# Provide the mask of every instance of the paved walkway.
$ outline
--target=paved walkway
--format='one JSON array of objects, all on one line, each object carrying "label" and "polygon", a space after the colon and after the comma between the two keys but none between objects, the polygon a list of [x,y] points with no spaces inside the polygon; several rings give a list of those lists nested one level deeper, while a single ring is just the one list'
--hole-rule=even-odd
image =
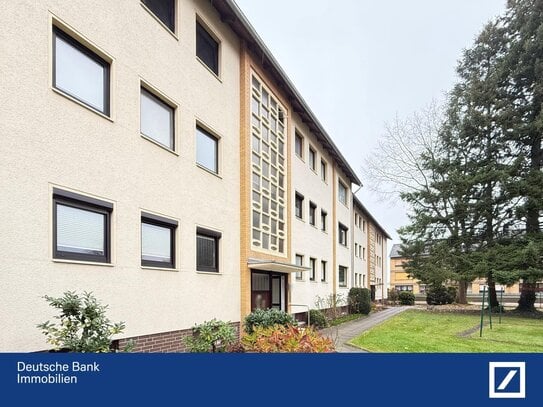
[{"label": "paved walkway", "polygon": [[332,339],[335,343],[337,352],[346,353],[363,353],[366,351],[348,344],[347,342],[358,336],[363,332],[404,311],[411,307],[405,306],[401,306],[399,307],[392,307],[371,314],[367,318],[363,318],[358,320],[345,323],[337,326],[324,329],[320,332],[324,335]]}]

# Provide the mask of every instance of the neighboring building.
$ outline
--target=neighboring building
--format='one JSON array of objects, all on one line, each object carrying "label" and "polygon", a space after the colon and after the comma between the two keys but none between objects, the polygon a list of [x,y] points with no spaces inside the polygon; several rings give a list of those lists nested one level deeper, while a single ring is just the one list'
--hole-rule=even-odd
[{"label": "neighboring building", "polygon": [[[404,263],[408,260],[400,255],[401,244],[393,244],[390,254],[390,282],[389,287],[398,291],[410,291],[416,294],[426,294],[426,286],[419,281],[413,278],[410,278],[404,269]],[[467,286],[467,294],[479,294],[483,292],[483,287],[486,286],[486,279],[482,278],[483,279],[476,279]],[[510,286],[496,284],[496,290],[499,292],[503,291],[504,294],[520,294],[522,283],[516,283]],[[543,282],[537,284],[536,289],[543,292]]]},{"label": "neighboring building", "polygon": [[406,263],[407,259],[400,254],[401,244],[394,244],[391,249],[390,256],[390,278],[389,287],[398,291],[409,291],[415,294],[425,294],[426,286],[416,279],[409,277],[408,273],[404,269],[404,264]]},{"label": "neighboring building", "polygon": [[[1,117],[0,207],[6,215],[0,239],[5,261],[0,277],[0,326],[0,351],[35,351],[49,348],[35,325],[53,317],[42,295],[57,296],[68,290],[92,291],[108,307],[109,318],[127,322],[121,345],[132,338],[136,351],[182,351],[182,339],[195,324],[215,318],[238,324],[252,309],[274,307],[293,313],[315,307],[316,298],[347,292],[352,287],[369,287],[375,300],[386,298],[386,241],[389,236],[353,194],[351,187],[362,183],[270,53],[232,0],[147,0],[127,2],[46,0],[7,2],[0,17],[5,44],[1,58],[4,102]],[[25,24],[15,17],[25,10]]]},{"label": "neighboring building", "polygon": [[358,198],[354,197],[354,208],[353,219],[355,246],[353,252],[353,261],[355,265],[354,286],[370,288],[372,300],[382,300],[387,298],[388,275],[386,258],[387,248],[387,240],[391,238],[384,229],[364,206]]}]

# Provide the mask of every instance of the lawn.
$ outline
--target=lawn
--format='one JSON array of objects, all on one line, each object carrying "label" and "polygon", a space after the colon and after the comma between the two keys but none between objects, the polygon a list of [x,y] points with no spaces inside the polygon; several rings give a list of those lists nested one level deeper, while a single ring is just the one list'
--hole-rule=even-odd
[{"label": "lawn", "polygon": [[[479,329],[480,317],[473,315],[449,314],[442,314],[413,310],[409,310],[390,319],[350,341],[354,345],[372,352],[543,352],[543,320],[506,316],[502,316],[502,323],[498,325],[498,316],[493,317],[493,330],[485,325],[482,338],[479,337]],[[485,322],[489,321],[485,316]]]}]

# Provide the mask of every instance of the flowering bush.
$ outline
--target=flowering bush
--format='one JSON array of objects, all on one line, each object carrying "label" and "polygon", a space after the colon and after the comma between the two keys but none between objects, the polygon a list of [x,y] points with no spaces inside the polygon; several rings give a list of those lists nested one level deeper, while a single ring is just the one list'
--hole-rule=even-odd
[{"label": "flowering bush", "polygon": [[334,352],[334,346],[331,340],[322,336],[311,328],[300,328],[296,326],[290,326],[277,325],[270,327],[255,327],[253,333],[245,335],[242,339],[242,344],[245,350],[249,352],[266,353],[282,352],[291,353],[321,353]]}]

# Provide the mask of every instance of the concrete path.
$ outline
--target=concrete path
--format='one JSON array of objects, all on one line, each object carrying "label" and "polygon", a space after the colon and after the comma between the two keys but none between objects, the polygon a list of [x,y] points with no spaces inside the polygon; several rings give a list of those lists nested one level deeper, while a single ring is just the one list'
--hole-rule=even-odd
[{"label": "concrete path", "polygon": [[411,307],[406,306],[395,307],[387,308],[381,311],[375,312],[366,317],[358,320],[345,323],[337,326],[324,329],[320,331],[323,335],[332,339],[336,343],[336,352],[347,353],[363,353],[366,351],[348,344],[347,342],[358,336],[363,332],[406,310]]}]

